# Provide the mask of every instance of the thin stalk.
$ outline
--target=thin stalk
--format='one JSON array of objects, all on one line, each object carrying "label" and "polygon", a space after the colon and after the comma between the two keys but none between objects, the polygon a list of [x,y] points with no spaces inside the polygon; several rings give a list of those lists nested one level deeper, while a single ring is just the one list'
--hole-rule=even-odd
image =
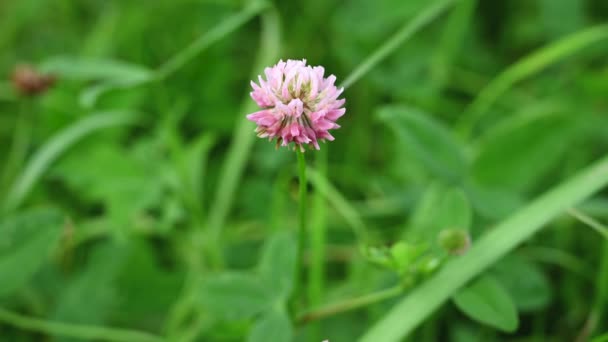
[{"label": "thin stalk", "polygon": [[159,342],[165,340],[161,337],[148,333],[139,331],[83,325],[55,322],[29,317],[0,308],[0,321],[9,325],[26,330],[36,331],[51,336],[60,336],[69,337],[87,340],[100,340],[120,342]]},{"label": "thin stalk", "polygon": [[304,254],[306,238],[307,216],[307,189],[306,162],[304,153],[298,149],[296,152],[298,164],[299,188],[298,219],[299,217],[297,257],[296,262],[297,268],[295,278],[294,300],[298,301],[302,299],[302,282],[304,278]]},{"label": "thin stalk", "polygon": [[402,44],[406,40],[412,36],[420,29],[427,25],[453,4],[455,0],[444,0],[436,3],[430,6],[413,20],[407,23],[372,54],[354,69],[341,85],[345,88],[347,88],[368,72]]},{"label": "thin stalk", "polygon": [[[455,0],[444,0],[430,6],[413,20],[405,23],[402,28],[359,64],[345,79],[340,86],[346,89],[362,77],[417,32],[435,19],[452,4]],[[315,187],[314,197],[312,205],[311,248],[311,271],[308,292],[313,306],[321,302],[324,285],[325,259],[325,248],[327,229],[327,194]],[[327,146],[322,150],[317,152],[315,160],[320,179],[327,179],[327,171],[328,159]],[[357,239],[363,237],[363,224],[356,220],[349,220],[355,223]]]},{"label": "thin stalk", "polygon": [[608,227],[605,226],[591,217],[580,211],[574,208],[567,209],[568,214],[575,218],[594,230],[607,240],[608,240]]},{"label": "thin stalk", "polygon": [[400,286],[396,286],[380,291],[334,304],[315,310],[310,311],[298,317],[297,322],[300,324],[305,324],[309,322],[318,320],[341,313],[358,309],[379,302],[398,296],[403,292],[403,288]]},{"label": "thin stalk", "polygon": [[202,51],[212,44],[220,40],[256,16],[270,5],[265,1],[252,1],[245,9],[231,17],[228,18],[207,33],[201,36],[184,49],[170,59],[161,66],[156,73],[157,79],[163,79],[172,74],[194,58]]},{"label": "thin stalk", "polygon": [[[323,301],[323,296],[325,284],[326,239],[327,231],[327,202],[321,191],[315,190],[312,203],[310,233],[310,267],[308,287],[309,306],[314,307],[318,307]],[[320,174],[327,175],[328,154],[327,147],[325,147],[315,154],[316,168]],[[319,325],[312,326],[311,339],[316,340],[321,340]]]}]

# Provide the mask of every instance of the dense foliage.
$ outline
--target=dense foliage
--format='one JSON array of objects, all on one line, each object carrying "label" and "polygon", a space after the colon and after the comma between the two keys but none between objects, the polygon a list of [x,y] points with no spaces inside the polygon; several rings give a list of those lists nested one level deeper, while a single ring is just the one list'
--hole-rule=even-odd
[{"label": "dense foliage", "polygon": [[[91,341],[399,341],[407,335],[414,341],[583,341],[608,333],[608,228],[601,224],[608,221],[608,98],[608,2],[601,0],[352,0],[263,1],[259,0],[7,0],[0,4],[0,341],[78,340]],[[295,152],[255,137],[254,126],[244,116],[258,109],[249,96],[251,80],[280,59],[304,59],[312,65],[321,65],[345,87],[346,110],[333,141],[306,153],[308,197],[299,195]],[[302,265],[298,265],[298,207],[307,217]]]}]

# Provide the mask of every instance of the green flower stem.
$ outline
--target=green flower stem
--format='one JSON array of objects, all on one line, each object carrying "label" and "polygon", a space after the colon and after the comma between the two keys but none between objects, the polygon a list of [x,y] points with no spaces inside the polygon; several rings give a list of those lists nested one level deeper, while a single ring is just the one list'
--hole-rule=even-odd
[{"label": "green flower stem", "polygon": [[[348,75],[340,86],[346,89],[366,74],[412,36],[435,19],[455,2],[454,0],[442,0],[428,7],[419,15],[412,20],[405,23],[402,28],[380,46],[366,58]],[[311,214],[312,220],[310,240],[311,244],[311,261],[310,280],[308,289],[311,305],[316,305],[321,302],[324,285],[325,259],[325,245],[327,230],[327,203],[326,194],[315,187]],[[326,146],[320,151],[316,152],[315,160],[320,179],[327,179],[328,154]],[[361,233],[356,238],[361,239]]]},{"label": "green flower stem", "polygon": [[310,311],[298,317],[297,322],[301,324],[305,324],[309,322],[321,319],[341,313],[354,310],[398,296],[403,292],[403,288],[400,286],[396,286],[387,289],[359,297],[343,301],[344,302],[335,303],[319,309]]},{"label": "green flower stem", "polygon": [[[309,305],[312,307],[320,306],[323,301],[323,296],[325,284],[326,239],[327,231],[327,202],[322,193],[315,188],[311,206],[310,245],[310,266],[308,288],[308,293]],[[328,146],[325,146],[315,154],[315,161],[318,172],[327,176],[328,152]],[[322,340],[320,334],[320,326],[314,324],[311,328],[311,334],[310,338],[314,340]]]},{"label": "green flower stem", "polygon": [[568,209],[568,214],[580,221],[594,230],[601,235],[608,241],[608,227],[605,226],[591,217],[580,211],[574,208]]},{"label": "green flower stem", "polygon": [[304,278],[304,252],[306,239],[307,215],[307,189],[306,162],[304,152],[300,151],[296,146],[297,151],[296,152],[298,163],[299,187],[298,217],[299,219],[298,236],[297,259],[296,263],[297,267],[294,285],[294,294],[293,298],[295,302],[301,299],[302,286],[301,284]]},{"label": "green flower stem", "polygon": [[164,341],[163,338],[149,333],[131,330],[72,324],[67,323],[53,322],[43,320],[29,317],[0,308],[0,321],[7,324],[26,330],[30,330],[40,332],[52,336],[60,336],[76,338],[86,340],[99,340],[121,342],[157,342]]}]

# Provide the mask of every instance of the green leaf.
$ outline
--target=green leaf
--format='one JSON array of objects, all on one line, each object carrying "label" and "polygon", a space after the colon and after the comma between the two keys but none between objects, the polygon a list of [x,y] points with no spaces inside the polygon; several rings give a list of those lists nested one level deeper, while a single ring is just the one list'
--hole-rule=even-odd
[{"label": "green leaf", "polygon": [[256,275],[252,274],[237,272],[226,272],[206,279],[202,285],[200,300],[201,308],[213,315],[229,320],[243,319],[248,318],[265,310],[272,304],[275,297],[274,289],[263,282]]},{"label": "green leaf", "polygon": [[542,179],[548,171],[553,169],[560,160],[562,155],[570,146],[569,142],[573,136],[573,130],[577,127],[572,116],[548,115],[537,116],[529,120],[529,116],[523,118],[515,116],[486,135],[480,150],[472,165],[472,173],[476,183],[491,189],[507,189],[515,193],[528,191]]},{"label": "green leaf", "polygon": [[547,278],[537,265],[521,257],[514,255],[509,255],[494,266],[492,273],[502,284],[513,299],[518,309],[527,312],[540,310],[546,307],[550,302],[552,295],[551,287]]},{"label": "green leaf", "polygon": [[274,309],[264,314],[261,318],[257,320],[250,333],[247,340],[249,342],[266,342],[270,341],[277,342],[288,342],[292,341],[293,331],[290,320],[286,312],[283,310]]},{"label": "green leaf", "polygon": [[515,305],[509,295],[497,281],[488,276],[484,276],[462,289],[453,297],[453,301],[460,310],[472,319],[506,332],[512,332],[516,330],[518,325],[518,317]]},{"label": "green leaf", "polygon": [[259,263],[259,272],[266,285],[273,288],[273,292],[286,299],[290,294],[293,288],[293,282],[296,269],[296,258],[297,244],[295,239],[290,233],[284,232],[280,232],[271,237],[267,242],[263,250],[261,259]]},{"label": "green leaf", "polygon": [[417,110],[402,106],[388,106],[380,109],[378,113],[378,118],[394,131],[401,144],[436,176],[451,182],[459,181],[467,171],[467,164],[461,144],[454,138],[449,130],[441,123],[432,117]]},{"label": "green leaf", "polygon": [[2,281],[0,287],[0,297],[6,296],[23,286],[45,261],[56,246],[62,231],[63,221],[62,216],[58,211],[47,209],[40,209],[26,212],[2,219],[0,224],[0,277]]}]

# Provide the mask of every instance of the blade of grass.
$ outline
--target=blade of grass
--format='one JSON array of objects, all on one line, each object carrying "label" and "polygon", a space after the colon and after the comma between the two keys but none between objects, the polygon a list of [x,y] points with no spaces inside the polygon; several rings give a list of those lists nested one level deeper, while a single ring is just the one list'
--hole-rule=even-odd
[{"label": "blade of grass", "polygon": [[[256,105],[247,94],[243,100],[241,108],[238,114],[240,119],[235,127],[227,155],[222,166],[222,171],[209,212],[209,217],[207,223],[211,253],[211,263],[218,267],[222,264],[221,248],[219,244],[223,227],[227,216],[231,208],[235,192],[242,175],[245,164],[250,154],[251,148],[256,137],[253,133],[253,124],[244,118],[245,114],[250,113],[256,110]],[[280,49],[280,25],[278,13],[274,8],[268,8],[261,16],[262,28],[261,46],[253,70],[253,75],[268,65],[274,63],[278,57]]]},{"label": "blade of grass", "polygon": [[269,6],[269,3],[265,1],[250,1],[248,5],[240,12],[226,19],[207,33],[202,35],[188,46],[181,51],[166,62],[157,70],[157,78],[162,79],[166,78],[180,68],[199,54],[212,44],[220,40],[256,16]]},{"label": "blade of grass", "polygon": [[46,334],[50,336],[60,336],[69,337],[87,340],[100,340],[120,342],[160,342],[165,340],[161,337],[145,332],[131,330],[110,328],[96,326],[80,325],[48,321],[25,316],[0,308],[0,321],[10,325],[21,329],[34,331]]},{"label": "blade of grass", "polygon": [[605,226],[591,217],[582,212],[575,208],[571,208],[567,210],[568,214],[580,221],[598,233],[608,241],[608,227]]},{"label": "blade of grass", "polygon": [[341,85],[342,87],[347,88],[363,76],[396,49],[405,41],[411,37],[419,30],[427,25],[435,19],[457,0],[442,0],[436,2],[430,6],[405,25],[377,49],[351,72]]},{"label": "blade of grass", "polygon": [[608,184],[608,157],[604,157],[596,163],[579,172],[576,176],[555,187],[499,224],[473,244],[472,248],[464,255],[448,263],[434,276],[403,299],[365,334],[359,341],[363,342],[390,341],[399,341],[410,333],[431,314],[445,302],[461,287],[525,240],[566,209],[575,205],[592,195]]},{"label": "blade of grass", "polygon": [[268,7],[269,3],[261,0],[252,1],[241,11],[229,17],[209,31],[201,35],[194,41],[171,58],[154,71],[151,77],[142,78],[130,80],[114,79],[101,83],[93,85],[82,92],[80,98],[81,103],[86,107],[92,107],[100,96],[110,91],[118,89],[128,89],[163,80],[170,76],[213,44],[230,34],[261,13],[264,9]]},{"label": "blade of grass", "polygon": [[464,112],[457,124],[457,129],[464,137],[468,137],[471,133],[475,125],[488,111],[488,110],[499,97],[516,83],[577,52],[588,46],[608,38],[608,25],[605,24],[592,27],[569,35],[534,52],[508,68],[491,81],[479,94]]},{"label": "blade of grass", "polygon": [[52,163],[66,151],[83,138],[99,130],[106,128],[126,125],[134,123],[135,116],[132,112],[118,111],[112,111],[90,115],[78,121],[50,138],[31,158],[25,167],[19,178],[14,182],[8,193],[3,206],[3,210],[7,212],[17,208],[29,193],[37,182]]}]

